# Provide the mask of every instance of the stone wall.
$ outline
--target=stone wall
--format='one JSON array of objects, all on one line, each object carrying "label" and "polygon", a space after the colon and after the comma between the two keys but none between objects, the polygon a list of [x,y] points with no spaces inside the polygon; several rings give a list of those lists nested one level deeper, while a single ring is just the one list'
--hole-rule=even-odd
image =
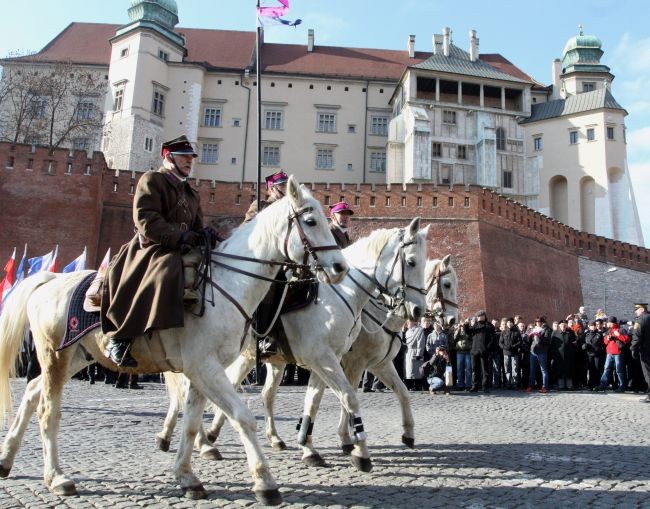
[{"label": "stone wall", "polygon": [[[648,300],[650,285],[650,250],[578,231],[487,189],[476,186],[439,187],[419,184],[397,185],[307,183],[308,187],[324,207],[345,199],[355,211],[353,226],[354,235],[365,235],[374,228],[404,226],[415,216],[421,217],[423,226],[431,222],[428,240],[430,257],[440,258],[451,253],[459,278],[459,310],[461,317],[485,307],[491,316],[523,314],[528,320],[540,312],[554,319],[576,310],[581,303],[595,309],[603,291],[599,283],[606,266],[618,268],[609,279],[624,278],[608,299],[623,315],[629,299]],[[60,150],[49,155],[46,149],[0,143],[0,225],[0,260],[3,264],[13,248],[28,244],[29,256],[43,255],[59,243],[61,264],[68,263],[88,246],[88,265],[95,268],[109,246],[114,252],[134,234],[131,210],[134,190],[141,174],[107,169],[102,153],[95,153],[89,160],[85,152]],[[224,234],[240,223],[256,192],[255,184],[201,180],[192,182],[200,194],[206,219]]]}]

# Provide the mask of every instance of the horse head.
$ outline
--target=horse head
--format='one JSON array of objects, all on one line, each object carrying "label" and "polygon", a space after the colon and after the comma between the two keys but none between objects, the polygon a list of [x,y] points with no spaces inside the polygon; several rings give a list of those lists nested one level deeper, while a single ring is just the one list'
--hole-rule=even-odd
[{"label": "horse head", "polygon": [[420,218],[416,218],[405,228],[386,230],[377,230],[371,237],[371,245],[374,244],[374,251],[378,254],[375,269],[375,279],[382,294],[393,309],[393,313],[404,319],[418,320],[426,308],[425,291],[423,287],[426,258],[426,238],[428,231],[428,226],[419,232]]},{"label": "horse head", "polygon": [[430,309],[434,314],[443,318],[443,326],[449,326],[458,320],[457,292],[458,284],[458,280],[456,272],[451,263],[451,255],[447,255],[441,260],[437,259],[427,261],[425,278],[427,282],[427,309]]},{"label": "horse head", "polygon": [[329,228],[328,222],[320,203],[291,175],[288,181],[286,199],[289,209],[289,222],[284,242],[284,253],[287,258],[298,263],[309,264],[321,282],[335,284],[341,281],[348,272],[348,265]]}]

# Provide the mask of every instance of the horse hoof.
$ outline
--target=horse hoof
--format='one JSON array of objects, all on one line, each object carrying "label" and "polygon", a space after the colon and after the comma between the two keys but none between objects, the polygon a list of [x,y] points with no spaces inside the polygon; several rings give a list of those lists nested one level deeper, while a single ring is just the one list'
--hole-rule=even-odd
[{"label": "horse hoof", "polygon": [[272,449],[275,451],[283,451],[287,449],[286,444],[282,441],[280,439],[280,441],[272,443]]},{"label": "horse hoof", "polygon": [[201,483],[199,485],[183,488],[182,489],[185,497],[194,500],[199,500],[206,499],[209,495]]},{"label": "horse hoof", "polygon": [[415,447],[414,438],[408,437],[403,435],[402,438],[402,443],[408,447],[412,449],[416,448]]},{"label": "horse hoof", "polygon": [[7,468],[3,467],[5,466],[0,465],[0,478],[6,478],[9,476],[11,469],[11,467]]},{"label": "horse hoof", "polygon": [[276,489],[262,490],[256,490],[254,491],[256,499],[258,502],[264,505],[273,506],[280,505],[282,502],[282,496],[277,488]]},{"label": "horse hoof", "polygon": [[304,464],[310,467],[328,467],[328,465],[325,461],[320,454],[316,453],[305,457],[302,460]]},{"label": "horse hoof", "polygon": [[210,432],[206,435],[207,440],[211,443],[214,443],[216,440],[218,436],[217,434]]},{"label": "horse hoof", "polygon": [[69,480],[64,481],[51,487],[50,490],[53,494],[60,496],[72,496],[77,495],[76,487],[73,481]]},{"label": "horse hoof", "polygon": [[351,455],[351,461],[354,467],[358,470],[364,472],[370,472],[372,469],[372,462],[370,458],[362,458],[357,456]]},{"label": "horse hoof", "polygon": [[159,449],[164,452],[168,452],[170,447],[170,441],[159,437],[156,437],[156,444]]},{"label": "horse hoof", "polygon": [[218,461],[223,460],[223,458],[218,449],[214,448],[212,448],[204,451],[200,453],[200,457],[203,459],[211,461]]},{"label": "horse hoof", "polygon": [[342,444],[341,447],[342,453],[347,456],[349,456],[352,452],[354,449],[354,444]]}]

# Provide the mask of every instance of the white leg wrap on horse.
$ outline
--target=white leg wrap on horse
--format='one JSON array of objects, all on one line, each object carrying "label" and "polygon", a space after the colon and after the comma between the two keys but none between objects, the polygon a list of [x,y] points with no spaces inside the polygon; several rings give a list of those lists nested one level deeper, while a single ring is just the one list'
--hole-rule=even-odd
[{"label": "white leg wrap on horse", "polygon": [[355,438],[359,441],[367,439],[367,433],[365,432],[361,416],[360,414],[355,414],[351,419],[351,426],[354,430],[354,434]]},{"label": "white leg wrap on horse", "polygon": [[308,436],[312,436],[313,427],[313,423],[309,415],[305,415],[301,417],[296,427],[299,433],[298,434],[297,440],[299,444],[304,446],[307,442]]}]

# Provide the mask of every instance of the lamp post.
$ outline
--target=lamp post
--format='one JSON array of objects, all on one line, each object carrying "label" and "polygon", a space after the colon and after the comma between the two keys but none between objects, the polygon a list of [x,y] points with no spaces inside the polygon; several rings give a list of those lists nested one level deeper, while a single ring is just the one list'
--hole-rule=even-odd
[{"label": "lamp post", "polygon": [[607,309],[607,289],[608,283],[607,278],[607,274],[614,272],[618,270],[617,267],[609,267],[603,274],[605,275],[604,288],[604,298],[603,311],[607,314],[608,314]]}]

